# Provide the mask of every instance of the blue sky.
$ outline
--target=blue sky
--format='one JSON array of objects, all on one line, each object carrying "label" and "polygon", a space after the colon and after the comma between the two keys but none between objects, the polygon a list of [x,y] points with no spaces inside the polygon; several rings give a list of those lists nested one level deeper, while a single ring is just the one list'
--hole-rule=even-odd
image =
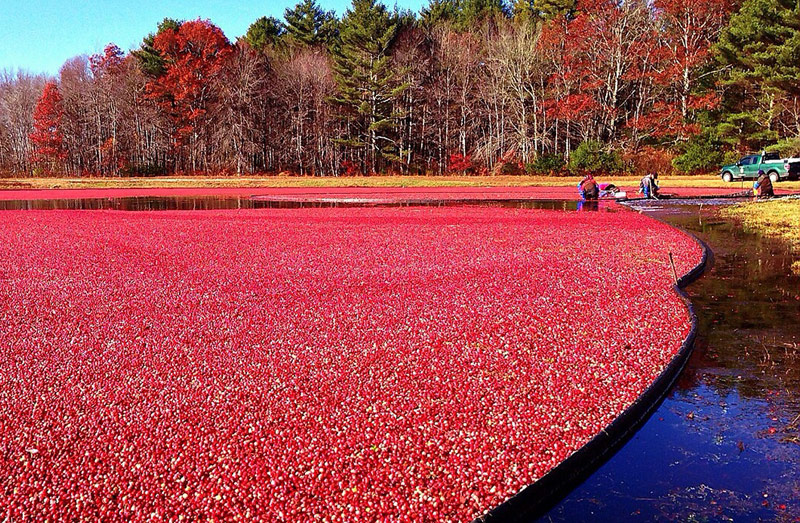
[{"label": "blue sky", "polygon": [[[298,0],[270,0],[259,2],[244,0],[70,0],[0,0],[0,69],[18,69],[55,74],[66,59],[76,55],[97,53],[111,41],[126,50],[138,47],[143,37],[154,30],[158,22],[165,17],[184,19],[207,18],[220,27],[231,41],[244,34],[251,23],[261,16],[274,16],[281,18],[286,7],[294,6]],[[317,0],[324,10],[332,9],[341,15],[350,4],[350,0]],[[398,0],[397,5],[417,11],[428,0]],[[392,6],[396,3],[392,0],[383,2]]]}]

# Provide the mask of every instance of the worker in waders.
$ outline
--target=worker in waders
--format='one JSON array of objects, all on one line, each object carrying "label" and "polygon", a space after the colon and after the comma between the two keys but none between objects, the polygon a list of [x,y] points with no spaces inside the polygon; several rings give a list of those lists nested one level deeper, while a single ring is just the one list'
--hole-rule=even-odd
[{"label": "worker in waders", "polygon": [[641,179],[638,193],[643,193],[645,198],[650,199],[658,199],[658,191],[659,189],[657,180],[658,176],[657,173],[649,173]]},{"label": "worker in waders", "polygon": [[591,174],[587,174],[579,184],[578,186],[580,195],[583,200],[597,200],[599,196],[599,187]]},{"label": "worker in waders", "polygon": [[758,170],[758,177],[754,185],[754,195],[757,197],[761,197],[766,198],[774,196],[774,191],[771,179],[763,170]]}]

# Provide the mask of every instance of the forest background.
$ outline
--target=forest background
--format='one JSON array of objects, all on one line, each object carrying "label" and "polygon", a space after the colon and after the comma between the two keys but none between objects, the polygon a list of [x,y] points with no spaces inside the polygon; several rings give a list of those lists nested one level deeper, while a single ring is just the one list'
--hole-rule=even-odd
[{"label": "forest background", "polygon": [[639,174],[646,171],[694,173],[709,172],[747,152],[767,148],[788,156],[800,154],[800,3],[795,0],[516,0],[433,0],[418,13],[388,7],[377,0],[354,0],[341,19],[312,0],[304,0],[286,11],[282,20],[267,16],[254,21],[244,36],[232,43],[210,20],[164,20],[129,53],[110,43],[101,54],[69,58],[55,78],[21,71],[0,72],[0,173],[6,176],[159,176],[179,174],[249,175],[278,174],[333,176],[386,174],[465,175],[563,174],[590,171]]}]

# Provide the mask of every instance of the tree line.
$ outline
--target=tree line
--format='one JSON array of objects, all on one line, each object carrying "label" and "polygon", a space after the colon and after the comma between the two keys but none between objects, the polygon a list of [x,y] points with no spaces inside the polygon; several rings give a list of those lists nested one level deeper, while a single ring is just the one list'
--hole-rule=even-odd
[{"label": "tree line", "polygon": [[378,0],[354,0],[341,19],[312,0],[303,0],[278,19],[260,17],[233,43],[210,20],[165,20],[134,50],[127,53],[111,43],[99,54],[68,59],[54,79],[22,71],[0,73],[0,170],[9,174],[131,175],[292,173],[301,175],[410,174],[519,174],[601,169],[608,171],[678,170],[689,172],[711,169],[728,156],[771,145],[788,154],[800,150],[800,7],[794,0],[518,0],[510,5],[501,0],[433,0],[418,13],[388,8]]}]

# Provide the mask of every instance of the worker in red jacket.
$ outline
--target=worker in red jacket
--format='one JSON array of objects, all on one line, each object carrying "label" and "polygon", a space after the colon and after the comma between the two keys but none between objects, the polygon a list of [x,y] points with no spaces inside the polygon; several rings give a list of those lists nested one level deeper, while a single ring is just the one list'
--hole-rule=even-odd
[{"label": "worker in red jacket", "polygon": [[599,195],[599,189],[598,185],[591,174],[587,174],[579,184],[578,186],[580,195],[582,199],[587,200],[597,200]]}]

